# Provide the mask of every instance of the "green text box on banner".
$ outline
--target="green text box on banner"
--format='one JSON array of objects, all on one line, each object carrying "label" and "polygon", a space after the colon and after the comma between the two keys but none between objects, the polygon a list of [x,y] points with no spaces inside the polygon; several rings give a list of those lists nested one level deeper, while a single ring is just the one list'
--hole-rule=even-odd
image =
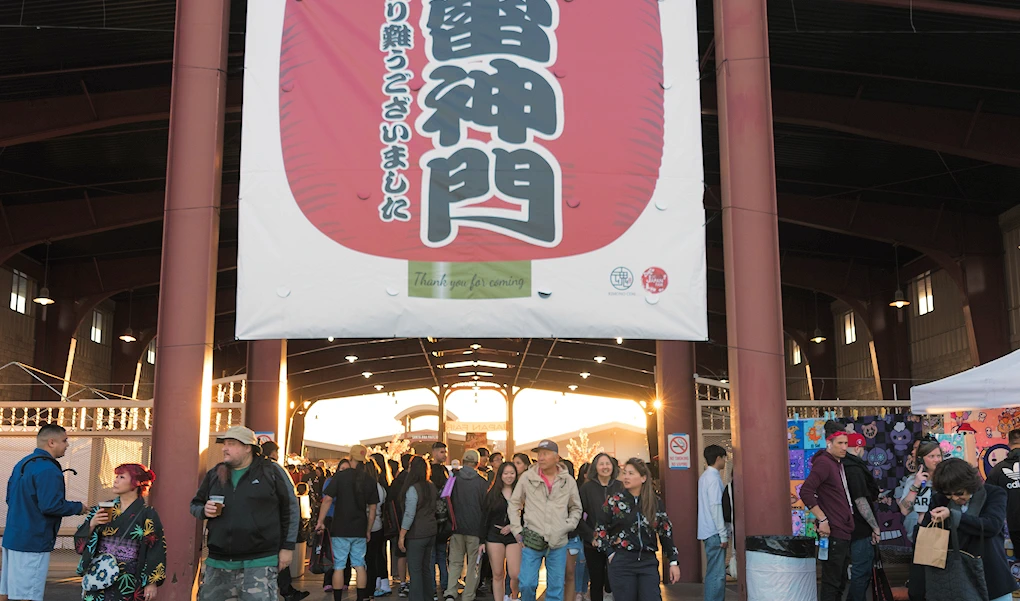
[{"label": "green text box on banner", "polygon": [[409,261],[408,266],[408,293],[410,297],[462,300],[477,299],[527,298],[531,296],[531,261],[493,262],[427,262]]}]

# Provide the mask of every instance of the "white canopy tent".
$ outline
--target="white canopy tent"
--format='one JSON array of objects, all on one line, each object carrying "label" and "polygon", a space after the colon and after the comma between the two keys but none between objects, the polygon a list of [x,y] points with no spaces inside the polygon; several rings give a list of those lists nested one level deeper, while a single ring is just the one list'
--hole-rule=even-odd
[{"label": "white canopy tent", "polygon": [[1020,407],[1020,351],[1016,351],[991,362],[943,379],[911,388],[911,409],[914,414],[932,414],[1002,408]]}]

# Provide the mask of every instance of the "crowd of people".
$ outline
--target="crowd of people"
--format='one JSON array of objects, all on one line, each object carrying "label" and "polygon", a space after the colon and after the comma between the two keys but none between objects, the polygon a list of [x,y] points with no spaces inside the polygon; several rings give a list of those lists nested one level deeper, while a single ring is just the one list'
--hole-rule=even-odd
[{"label": "crowd of people", "polygon": [[[636,457],[623,463],[603,452],[579,468],[560,456],[556,442],[544,440],[529,454],[517,453],[509,461],[485,448],[467,450],[459,461],[449,461],[447,445],[437,441],[428,455],[405,454],[396,462],[356,444],[333,472],[323,464],[281,467],[278,446],[272,441],[260,443],[253,431],[237,425],[220,436],[223,460],[205,475],[190,505],[190,513],[204,524],[206,554],[198,591],[198,601],[299,601],[310,594],[295,588],[289,575],[295,549],[312,530],[331,541],[332,567],[324,576],[323,591],[343,600],[353,579],[356,601],[392,595],[417,601],[535,600],[544,564],[547,601],[596,600],[647,601],[659,598],[664,571],[668,583],[679,581],[678,553],[672,539],[672,527],[647,465]],[[166,541],[158,511],[147,500],[157,474],[139,463],[116,466],[111,487],[116,498],[91,506],[67,500],[60,458],[67,452],[68,438],[65,428],[47,424],[38,431],[35,451],[16,464],[7,489],[8,510],[0,575],[0,601],[43,601],[50,558],[63,516],[87,516],[74,537],[83,601],[154,601],[167,577]],[[659,568],[659,546],[666,568]],[[311,501],[306,508],[299,495]]]},{"label": "crowd of people", "polygon": [[[1004,530],[1020,527],[1020,429],[1007,435],[1012,452],[983,481],[977,468],[961,458],[945,458],[940,444],[931,436],[914,441],[913,456],[917,471],[905,479],[897,505],[905,517],[908,539],[916,546],[907,587],[910,601],[938,601],[962,598],[1007,601],[1018,587],[1006,558]],[[826,449],[814,455],[811,472],[801,488],[800,497],[817,520],[818,534],[828,541],[827,557],[822,561],[820,601],[842,601],[846,592],[850,601],[865,601],[873,577],[872,567],[881,530],[874,511],[879,489],[862,457],[866,441],[861,435],[849,432],[834,421],[825,425]],[[938,544],[919,535],[922,528],[942,528],[950,531],[948,549],[939,549],[937,554],[947,561],[945,567],[931,566],[919,558],[930,556]]]}]

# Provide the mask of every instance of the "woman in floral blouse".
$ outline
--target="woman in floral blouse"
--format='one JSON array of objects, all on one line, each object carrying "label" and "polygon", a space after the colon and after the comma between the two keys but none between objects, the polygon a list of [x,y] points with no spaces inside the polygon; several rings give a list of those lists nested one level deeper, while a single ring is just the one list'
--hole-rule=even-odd
[{"label": "woman in floral blouse", "polygon": [[669,559],[669,583],[679,581],[678,553],[672,538],[672,527],[661,499],[654,493],[648,468],[640,458],[630,458],[621,470],[621,478],[625,491],[608,496],[596,528],[593,546],[608,555],[608,573],[614,596],[617,601],[642,601],[661,600],[659,567],[656,555],[658,548],[656,537],[663,547],[663,556]]},{"label": "woman in floral blouse", "polygon": [[84,576],[95,557],[101,554],[111,554],[117,561],[119,572],[111,587],[98,591],[83,591],[83,601],[152,601],[156,599],[158,586],[166,579],[166,544],[162,525],[156,511],[145,503],[148,490],[155,479],[155,474],[141,464],[122,464],[115,469],[113,492],[118,495],[112,508],[93,507],[88,514],[88,519],[75,534],[76,551],[82,556],[77,569],[77,575]]}]

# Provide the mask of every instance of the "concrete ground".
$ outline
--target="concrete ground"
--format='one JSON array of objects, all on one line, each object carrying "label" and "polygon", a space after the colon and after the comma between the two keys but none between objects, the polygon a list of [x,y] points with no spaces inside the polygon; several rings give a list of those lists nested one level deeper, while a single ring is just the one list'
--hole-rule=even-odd
[{"label": "concrete ground", "polygon": [[[52,557],[49,577],[45,597],[46,601],[79,601],[81,597],[81,580],[73,574],[77,561],[77,556],[70,553],[57,551]],[[703,598],[702,585],[691,585],[680,584],[661,587],[663,601],[701,601]],[[294,581],[295,588],[312,592],[306,601],[333,601],[332,593],[324,593],[322,589],[322,576],[306,572],[301,578]],[[736,586],[732,583],[727,589],[726,601],[737,600]],[[344,597],[344,601],[354,601],[356,592],[352,590]],[[391,596],[379,598],[388,601],[400,601],[395,592]],[[540,599],[544,599],[544,574],[539,589]],[[478,601],[489,601],[484,597],[480,596]]]}]

